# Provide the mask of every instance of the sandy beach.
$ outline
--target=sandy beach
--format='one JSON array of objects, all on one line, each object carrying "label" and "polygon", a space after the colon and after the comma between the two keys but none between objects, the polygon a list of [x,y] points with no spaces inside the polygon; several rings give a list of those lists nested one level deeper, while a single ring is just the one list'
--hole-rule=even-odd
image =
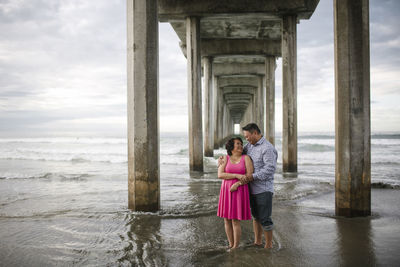
[{"label": "sandy beach", "polygon": [[[132,212],[127,207],[127,184],[126,139],[5,139],[0,142],[0,209],[0,266],[206,266],[400,266],[400,212],[398,206],[400,202],[398,153],[399,139],[373,139],[372,192],[372,216],[365,218],[339,218],[334,215],[334,139],[330,136],[306,136],[299,139],[301,160],[298,174],[282,173],[280,157],[274,183],[275,192],[272,215],[275,225],[273,249],[268,251],[262,248],[252,247],[253,237],[251,221],[243,221],[240,249],[227,253],[227,243],[222,218],[216,217],[221,180],[217,178],[216,158],[221,154],[226,153],[224,149],[215,150],[215,158],[205,158],[205,173],[189,172],[187,142],[186,136],[172,135],[161,138],[161,211],[154,213]],[[280,143],[276,146],[280,152]]]},{"label": "sandy beach", "polygon": [[372,201],[373,216],[366,218],[342,218],[334,216],[334,193],[330,192],[296,201],[278,201],[274,203],[273,217],[275,225],[273,250],[252,247],[253,236],[251,221],[242,222],[242,237],[240,249],[228,252],[222,219],[210,212],[191,214],[170,214],[134,213],[127,211],[105,214],[90,213],[84,218],[79,218],[70,212],[63,214],[44,214],[40,216],[13,216],[0,218],[1,235],[0,256],[2,266],[68,266],[72,265],[85,266],[264,266],[397,266],[400,262],[400,213],[397,206],[400,201],[399,191],[391,189],[372,189]]},{"label": "sandy beach", "polygon": [[[334,193],[332,192],[295,202],[279,202],[274,204],[273,218],[276,224],[276,228],[274,232],[274,248],[270,250],[252,247],[252,230],[250,221],[243,223],[241,248],[231,252],[226,252],[224,246],[224,233],[222,220],[211,215],[198,218],[188,219],[183,222],[173,220],[168,223],[171,232],[187,236],[187,240],[182,244],[181,248],[187,248],[181,251],[168,246],[168,240],[173,240],[174,236],[161,236],[165,244],[161,247],[164,251],[163,256],[167,265],[176,266],[316,266],[398,266],[400,262],[400,242],[400,211],[396,208],[400,200],[399,190],[377,189],[372,189],[373,206],[373,216],[366,218],[346,218],[334,216]],[[197,246],[208,242],[209,246]]]}]

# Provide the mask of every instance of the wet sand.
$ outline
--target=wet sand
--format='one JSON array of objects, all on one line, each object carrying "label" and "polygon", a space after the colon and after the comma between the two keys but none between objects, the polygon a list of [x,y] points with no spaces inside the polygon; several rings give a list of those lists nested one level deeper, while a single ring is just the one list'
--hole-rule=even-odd
[{"label": "wet sand", "polygon": [[[186,248],[182,251],[172,247],[163,246],[164,256],[170,266],[318,266],[400,266],[400,213],[398,207],[400,200],[399,190],[377,189],[372,189],[373,215],[367,218],[346,218],[334,216],[334,193],[332,192],[295,202],[279,202],[274,204],[273,217],[276,227],[274,233],[274,245],[272,250],[267,250],[250,246],[253,241],[251,223],[246,221],[242,225],[242,243],[240,248],[232,252],[226,252],[224,246],[223,221],[213,216],[206,216],[185,220],[184,222],[172,221],[168,224],[170,228],[170,234],[165,233],[162,237],[165,243],[174,238],[175,234],[186,235],[184,229],[193,228],[197,230],[195,235],[188,234],[186,241],[181,248]],[[210,246],[200,247],[195,244],[206,244],[208,239]]]},{"label": "wet sand", "polygon": [[[253,237],[251,221],[242,222],[242,240],[240,248],[229,253],[226,248],[227,244],[222,219],[216,216],[216,201],[220,183],[214,180],[204,181],[191,178],[188,194],[181,197],[186,199],[190,197],[192,212],[188,210],[181,212],[177,205],[172,211],[165,210],[159,213],[139,213],[131,212],[122,204],[127,202],[125,197],[115,199],[96,211],[96,205],[105,195],[101,193],[93,194],[79,194],[94,206],[78,209],[71,208],[63,211],[37,213],[32,210],[36,208],[34,199],[29,201],[23,212],[18,204],[10,204],[2,207],[2,213],[9,213],[0,217],[0,266],[187,266],[400,266],[400,212],[398,206],[400,202],[400,191],[396,189],[372,189],[372,216],[367,218],[343,218],[334,216],[334,192],[331,191],[295,200],[275,200],[273,208],[273,218],[275,225],[273,250],[252,247]],[[51,203],[49,196],[44,196],[38,200]],[[126,196],[126,190],[114,192],[121,196]],[[181,192],[165,202],[176,200]],[[84,202],[78,198],[75,203]]]}]

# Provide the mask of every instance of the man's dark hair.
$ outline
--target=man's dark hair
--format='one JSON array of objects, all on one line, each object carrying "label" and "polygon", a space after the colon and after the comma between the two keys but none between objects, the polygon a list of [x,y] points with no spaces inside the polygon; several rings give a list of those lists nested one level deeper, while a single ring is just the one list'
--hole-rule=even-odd
[{"label": "man's dark hair", "polygon": [[243,146],[243,142],[241,138],[239,137],[234,137],[227,141],[226,145],[225,146],[226,149],[229,156],[233,155],[232,154],[232,150],[234,149],[234,141],[237,140],[241,142]]},{"label": "man's dark hair", "polygon": [[254,123],[250,123],[248,124],[242,128],[242,130],[247,131],[248,131],[253,134],[255,130],[258,134],[261,134],[261,132],[258,126],[256,126],[258,125]]}]

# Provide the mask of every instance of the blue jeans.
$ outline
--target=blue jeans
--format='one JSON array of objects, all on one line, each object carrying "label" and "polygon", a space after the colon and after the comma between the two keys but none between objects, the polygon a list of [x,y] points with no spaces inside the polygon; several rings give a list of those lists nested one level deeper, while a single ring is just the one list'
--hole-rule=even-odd
[{"label": "blue jeans", "polygon": [[273,193],[271,192],[262,192],[264,193],[254,194],[250,194],[250,199],[251,213],[253,217],[256,221],[260,222],[264,231],[270,231],[272,230],[274,226],[273,222],[271,218],[272,208],[272,199]]}]

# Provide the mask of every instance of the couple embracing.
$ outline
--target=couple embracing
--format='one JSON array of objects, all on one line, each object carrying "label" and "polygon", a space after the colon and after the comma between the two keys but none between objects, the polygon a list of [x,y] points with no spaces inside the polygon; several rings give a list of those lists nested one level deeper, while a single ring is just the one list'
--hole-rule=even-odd
[{"label": "couple embracing", "polygon": [[254,245],[261,246],[263,233],[266,241],[265,248],[272,248],[272,235],[273,223],[271,218],[274,174],[276,168],[277,156],[277,152],[273,145],[262,136],[259,128],[255,123],[251,123],[242,128],[244,136],[248,142],[244,148],[241,137],[236,137],[229,140],[226,145],[228,155],[220,158],[218,162],[218,178],[223,179],[220,192],[217,216],[224,218],[224,224],[230,250],[239,247],[241,232],[240,220],[250,220],[253,216]]}]

